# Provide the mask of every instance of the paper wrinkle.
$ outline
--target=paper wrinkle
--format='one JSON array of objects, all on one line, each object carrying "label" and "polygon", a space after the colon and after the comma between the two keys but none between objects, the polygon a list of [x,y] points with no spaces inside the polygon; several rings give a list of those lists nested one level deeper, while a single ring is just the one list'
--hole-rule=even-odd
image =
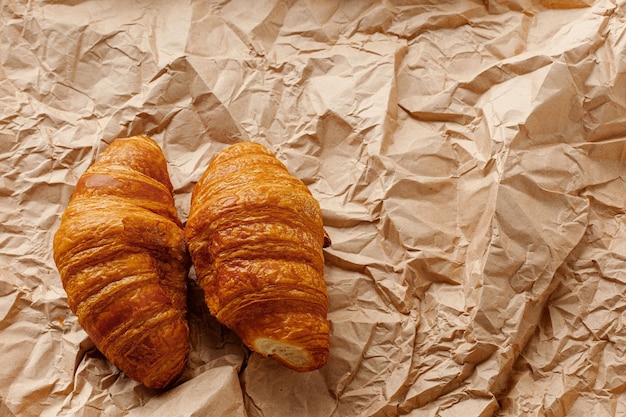
[{"label": "paper wrinkle", "polygon": [[[625,132],[626,4],[622,1],[458,2],[412,5],[402,2],[249,1],[168,3],[112,1],[107,9],[94,2],[41,2],[0,4],[0,184],[2,231],[0,238],[0,351],[7,369],[0,376],[0,415],[85,416],[201,415],[342,417],[347,416],[617,416],[625,414],[624,323],[626,272],[626,137]],[[209,315],[192,268],[189,293],[190,355],[185,372],[173,388],[158,394],[125,377],[97,351],[70,311],[51,254],[52,238],[78,178],[115,137],[150,134],[165,151],[180,219],[188,218],[190,192],[212,156],[231,143],[252,139],[270,148],[319,200],[332,245],[324,250],[332,344],[326,367],[301,375],[247,351],[238,338]]]}]

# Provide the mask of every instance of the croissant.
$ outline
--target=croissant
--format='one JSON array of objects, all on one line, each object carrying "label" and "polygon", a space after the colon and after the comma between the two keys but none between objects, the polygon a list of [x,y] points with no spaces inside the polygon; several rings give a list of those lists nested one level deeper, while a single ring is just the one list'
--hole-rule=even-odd
[{"label": "croissant", "polygon": [[193,189],[189,217],[185,229],[185,236],[198,281],[204,292],[205,300],[212,314],[223,324],[232,329],[251,350],[276,360],[289,368],[302,372],[317,369],[326,363],[329,347],[328,299],[324,276],[323,246],[330,243],[323,226],[320,206],[303,182],[290,174],[282,163],[263,145],[245,141],[226,148],[214,157]]},{"label": "croissant", "polygon": [[151,139],[145,136],[115,139],[100,157],[78,180],[53,241],[53,254],[71,310],[77,315],[79,323],[102,353],[128,376],[143,383],[146,387],[158,389],[166,387],[178,378],[186,365],[189,350],[186,291],[186,280],[191,264],[184,240],[183,228],[175,208],[172,185],[168,176],[166,161],[160,147]]}]

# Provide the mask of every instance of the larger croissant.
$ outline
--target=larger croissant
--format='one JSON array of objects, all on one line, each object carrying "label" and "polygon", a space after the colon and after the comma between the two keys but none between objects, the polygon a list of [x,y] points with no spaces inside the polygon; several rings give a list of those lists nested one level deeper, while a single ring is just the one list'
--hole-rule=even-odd
[{"label": "larger croissant", "polygon": [[328,300],[324,277],[324,261],[322,249],[327,239],[323,226],[320,206],[303,182],[290,174],[282,163],[266,148],[259,144],[245,142],[228,147],[215,156],[193,189],[190,213],[185,229],[186,239],[198,280],[210,310],[220,322],[231,328],[251,350],[274,358],[288,367],[298,371],[310,371],[324,366],[329,350],[329,325],[327,319]]},{"label": "larger croissant", "polygon": [[186,282],[190,261],[184,240],[182,225],[176,211],[165,159],[160,147],[153,140],[143,136],[116,139],[78,181],[54,238],[54,257],[71,310],[78,316],[79,323],[102,353],[125,374],[151,388],[164,388],[173,382],[184,370],[189,352],[186,294]]}]

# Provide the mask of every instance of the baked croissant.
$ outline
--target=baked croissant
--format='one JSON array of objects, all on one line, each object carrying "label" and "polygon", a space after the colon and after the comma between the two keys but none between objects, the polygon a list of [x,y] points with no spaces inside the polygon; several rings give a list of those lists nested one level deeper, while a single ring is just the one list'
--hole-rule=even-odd
[{"label": "baked croissant", "polygon": [[325,364],[329,350],[328,298],[324,278],[324,261],[322,247],[330,241],[324,231],[320,206],[303,182],[290,174],[282,163],[267,149],[260,144],[245,142],[230,146],[215,156],[193,189],[190,213],[185,229],[185,236],[198,281],[204,292],[206,302],[212,314],[223,324],[232,329],[251,350],[275,359],[287,367],[302,372],[317,369]]},{"label": "baked croissant", "polygon": [[147,136],[116,139],[78,181],[53,242],[54,257],[71,310],[77,315],[79,323],[102,353],[125,374],[150,388],[163,389],[177,379],[184,369],[189,352],[186,289],[190,260],[184,240],[182,225],[175,208],[172,185],[168,176],[166,161],[160,147]]}]

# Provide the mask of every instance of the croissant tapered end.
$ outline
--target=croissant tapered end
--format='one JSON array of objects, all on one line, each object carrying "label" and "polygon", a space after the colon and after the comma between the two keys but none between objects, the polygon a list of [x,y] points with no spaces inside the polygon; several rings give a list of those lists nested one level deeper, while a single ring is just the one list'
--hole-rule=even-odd
[{"label": "croissant tapered end", "polygon": [[329,330],[327,321],[320,314],[300,312],[288,312],[286,313],[270,314],[266,315],[264,320],[250,321],[250,325],[243,324],[237,325],[243,341],[254,351],[266,357],[271,357],[287,367],[302,372],[315,370],[325,365],[329,351]]},{"label": "croissant tapered end", "polygon": [[131,345],[128,351],[121,353],[120,359],[131,366],[126,366],[128,376],[143,383],[147,388],[161,389],[171,385],[180,375],[186,366],[189,349],[188,336],[189,332],[186,320],[170,319],[163,323],[153,327],[143,333],[141,342]]},{"label": "croissant tapered end", "polygon": [[193,190],[190,214],[185,230],[186,239],[199,282],[204,291],[207,304],[218,320],[233,330],[251,350],[273,358],[292,369],[300,371],[311,371],[325,365],[329,349],[328,298],[323,274],[324,270],[323,247],[331,242],[324,230],[320,206],[303,182],[290,174],[282,163],[267,149],[259,144],[245,142],[230,146],[215,156]]},{"label": "croissant tapered end", "polygon": [[130,377],[140,381],[150,388],[163,388],[172,383],[183,372],[189,351],[186,294],[186,282],[190,261],[184,240],[182,225],[176,211],[165,158],[157,143],[145,136],[115,139],[100,157],[79,179],[54,238],[53,247],[54,257],[71,310],[77,315],[79,323],[94,342],[97,348],[115,365]]}]

